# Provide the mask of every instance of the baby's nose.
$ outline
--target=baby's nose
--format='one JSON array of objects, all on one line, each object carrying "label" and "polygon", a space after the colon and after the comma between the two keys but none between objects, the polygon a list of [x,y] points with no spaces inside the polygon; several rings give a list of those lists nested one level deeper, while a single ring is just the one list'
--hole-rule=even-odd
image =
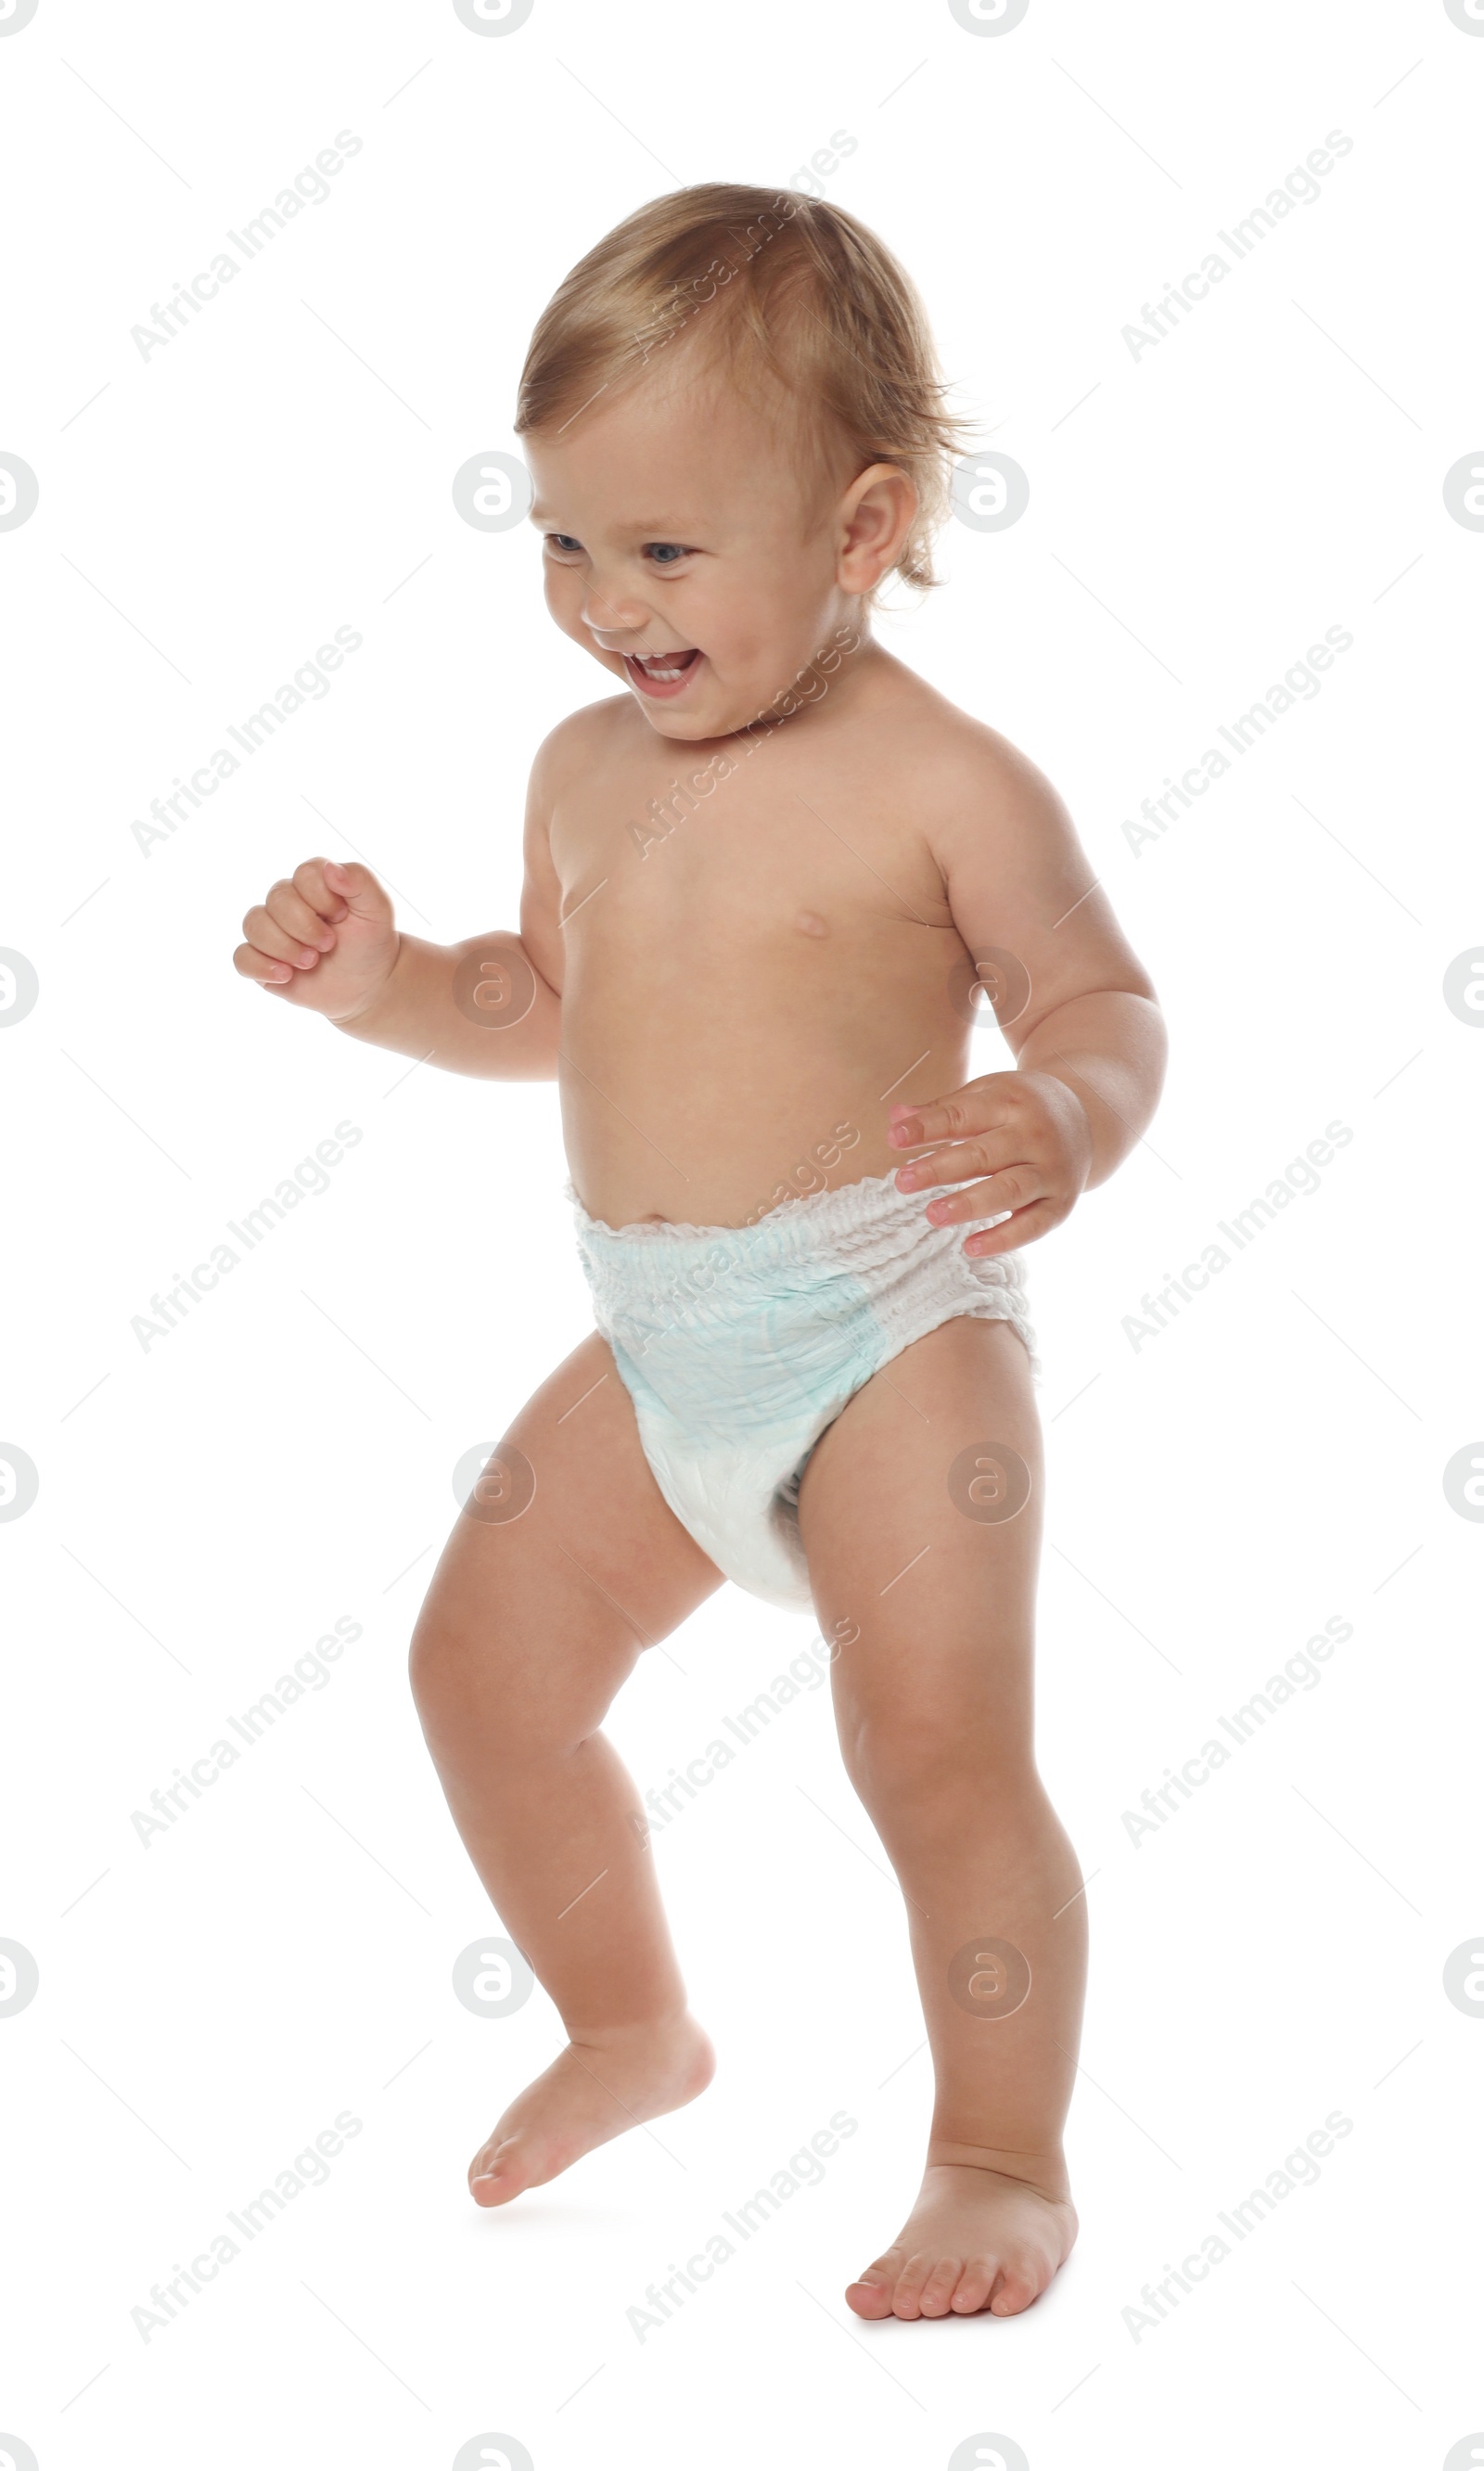
[{"label": "baby's nose", "polygon": [[634,599],[611,597],[595,582],[589,586],[582,607],[582,622],[597,638],[601,649],[621,651],[628,647],[624,642],[607,640],[611,638],[640,638],[651,624],[650,613],[643,603]]}]

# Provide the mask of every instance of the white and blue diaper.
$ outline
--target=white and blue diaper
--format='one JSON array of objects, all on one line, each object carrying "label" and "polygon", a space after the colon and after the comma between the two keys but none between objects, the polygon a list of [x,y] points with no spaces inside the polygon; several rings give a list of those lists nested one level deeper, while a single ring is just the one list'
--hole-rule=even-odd
[{"label": "white and blue diaper", "polygon": [[589,1216],[571,1186],[580,1257],[593,1293],[596,1319],[633,1401],[641,1443],[662,1494],[687,1530],[729,1579],[762,1599],[794,1611],[813,1601],[797,1517],[798,1486],[813,1447],[857,1390],[905,1348],[954,1317],[1006,1319],[1017,1329],[1038,1372],[1019,1253],[972,1258],[961,1251],[970,1221],[936,1227],[924,1215],[927,1190],[902,1194],[891,1173],[789,1200],[748,1227],[642,1221],[616,1228]]}]

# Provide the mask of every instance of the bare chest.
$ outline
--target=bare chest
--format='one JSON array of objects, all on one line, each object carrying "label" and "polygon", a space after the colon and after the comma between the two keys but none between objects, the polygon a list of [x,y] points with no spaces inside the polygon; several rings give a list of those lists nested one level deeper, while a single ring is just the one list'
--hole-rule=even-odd
[{"label": "bare chest", "polygon": [[798,756],[777,742],[742,740],[694,751],[671,741],[651,761],[615,765],[607,776],[591,774],[564,798],[552,823],[552,852],[562,885],[561,914],[568,962],[616,960],[619,954],[684,955],[690,969],[746,953],[789,955],[808,970],[848,966],[858,950],[908,929],[951,925],[942,882],[913,811],[910,788],[883,771]]}]

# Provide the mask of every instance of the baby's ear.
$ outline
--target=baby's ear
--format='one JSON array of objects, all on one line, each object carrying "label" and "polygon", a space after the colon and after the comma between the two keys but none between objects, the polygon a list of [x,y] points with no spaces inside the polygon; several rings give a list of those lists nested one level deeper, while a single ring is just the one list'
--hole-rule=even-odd
[{"label": "baby's ear", "polygon": [[878,461],[860,474],[845,492],[840,506],[843,539],[836,576],[841,588],[855,597],[871,593],[895,565],[909,535],[918,511],[918,492],[908,474],[899,465]]}]

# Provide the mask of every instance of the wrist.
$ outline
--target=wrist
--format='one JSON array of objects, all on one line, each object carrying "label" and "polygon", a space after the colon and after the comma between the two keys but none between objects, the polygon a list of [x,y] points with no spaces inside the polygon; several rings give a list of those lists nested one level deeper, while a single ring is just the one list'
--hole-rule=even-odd
[{"label": "wrist", "polygon": [[405,940],[399,930],[395,935],[395,947],[391,961],[385,975],[367,994],[347,1008],[325,1014],[332,1024],[342,1029],[365,1034],[367,1026],[381,1008],[392,986],[404,957]]},{"label": "wrist", "polygon": [[1095,1178],[1097,1162],[1097,1128],[1089,1106],[1086,1086],[1069,1066],[1063,1073],[1047,1065],[1028,1068],[1025,1077],[1041,1084],[1049,1112],[1062,1136],[1069,1157],[1079,1171],[1079,1186],[1084,1188]]}]

